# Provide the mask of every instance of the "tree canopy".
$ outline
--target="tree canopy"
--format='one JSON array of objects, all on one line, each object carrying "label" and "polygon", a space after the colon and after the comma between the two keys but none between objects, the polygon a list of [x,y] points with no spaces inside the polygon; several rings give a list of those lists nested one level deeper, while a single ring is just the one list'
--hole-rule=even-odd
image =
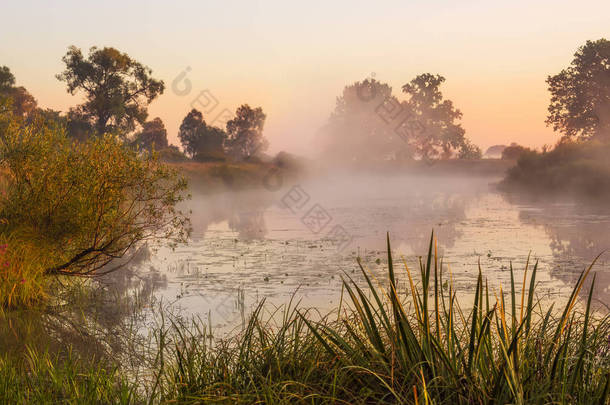
[{"label": "tree canopy", "polygon": [[234,158],[245,160],[263,152],[268,148],[268,142],[264,136],[263,132],[266,116],[261,107],[251,108],[248,104],[244,104],[237,109],[234,118],[228,121],[226,126],[228,139],[227,140],[228,151]]},{"label": "tree canopy", "polygon": [[461,158],[480,158],[480,149],[465,137],[465,132],[458,121],[462,115],[450,100],[445,100],[440,90],[440,85],[446,80],[441,76],[426,73],[418,76],[402,87],[403,92],[408,98],[402,101],[393,95],[391,86],[373,79],[367,79],[345,87],[341,96],[337,98],[336,106],[325,129],[328,155],[335,159],[346,159],[350,161],[369,161],[393,159],[431,159],[456,157]]},{"label": "tree canopy", "polygon": [[164,82],[151,77],[152,72],[149,68],[134,60],[126,54],[110,47],[100,49],[92,47],[87,58],[78,47],[71,46],[63,59],[66,69],[56,77],[67,84],[67,90],[71,95],[81,91],[85,97],[85,102],[75,108],[72,114],[82,120],[90,123],[98,134],[110,132],[126,135],[136,129],[137,124],[143,124],[147,117],[147,105],[164,92]]},{"label": "tree canopy", "polygon": [[178,136],[185,152],[189,156],[196,159],[203,160],[207,158],[222,158],[224,155],[224,144],[227,138],[226,134],[222,129],[208,125],[205,121],[201,112],[193,108],[185,117],[180,126]]},{"label": "tree canopy", "polygon": [[345,87],[341,96],[337,98],[335,109],[331,114],[328,124],[324,129],[326,149],[329,158],[350,161],[367,161],[380,159],[398,149],[407,147],[407,144],[401,141],[398,135],[394,130],[396,125],[392,121],[399,119],[397,115],[402,115],[400,103],[392,94],[392,88],[388,85],[373,79],[366,79]]},{"label": "tree canopy", "polygon": [[26,117],[33,113],[37,110],[37,101],[23,86],[15,86],[16,82],[15,77],[7,66],[0,66],[0,97],[11,99],[10,102],[13,112],[19,116]]},{"label": "tree canopy", "polygon": [[570,66],[553,76],[547,78],[548,88],[551,94],[551,100],[548,109],[549,113],[546,122],[566,137],[576,137],[582,139],[589,139],[595,137],[610,140],[610,41],[602,38],[596,41],[588,41],[576,51]]},{"label": "tree canopy", "polygon": [[155,149],[158,150],[163,149],[168,147],[167,131],[162,120],[158,116],[152,120],[144,123],[141,131],[136,136],[135,142],[139,148],[149,150]]}]

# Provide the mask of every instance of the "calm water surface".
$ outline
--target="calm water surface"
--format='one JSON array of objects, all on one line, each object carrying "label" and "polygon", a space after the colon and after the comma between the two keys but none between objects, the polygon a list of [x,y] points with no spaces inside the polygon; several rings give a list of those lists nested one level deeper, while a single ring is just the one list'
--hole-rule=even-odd
[{"label": "calm water surface", "polygon": [[[390,233],[393,253],[397,260],[402,255],[409,267],[417,269],[418,256],[426,254],[432,228],[435,233],[446,276],[450,271],[455,286],[461,295],[468,296],[476,283],[479,261],[491,290],[510,287],[509,265],[512,260],[519,281],[529,253],[532,263],[539,260],[539,294],[549,300],[560,300],[569,294],[579,274],[600,252],[610,247],[610,209],[604,206],[562,201],[538,202],[497,193],[492,185],[497,179],[483,178],[415,178],[411,177],[367,178],[337,175],[321,180],[287,184],[277,192],[264,189],[207,196],[194,196],[187,206],[192,210],[193,232],[190,243],[173,250],[161,247],[134,268],[141,279],[155,280],[155,297],[174,313],[200,316],[218,330],[238,327],[249,310],[263,299],[271,306],[285,304],[294,296],[305,307],[314,307],[326,312],[337,307],[341,291],[341,277],[347,275],[361,283],[355,258],[360,256],[369,269],[382,280],[386,272],[386,232]],[[594,266],[598,274],[595,299],[599,306],[610,305],[610,271],[607,254]]]}]

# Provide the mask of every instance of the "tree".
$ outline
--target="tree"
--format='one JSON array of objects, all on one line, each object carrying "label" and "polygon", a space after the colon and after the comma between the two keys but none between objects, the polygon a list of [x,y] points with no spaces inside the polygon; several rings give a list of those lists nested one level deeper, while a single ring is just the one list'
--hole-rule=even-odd
[{"label": "tree", "polygon": [[158,117],[150,121],[146,121],[143,125],[142,131],[136,136],[135,142],[139,148],[145,149],[149,151],[153,149],[160,150],[168,147],[167,132],[161,119]]},{"label": "tree", "polygon": [[465,131],[457,121],[461,118],[461,112],[454,108],[451,100],[444,100],[438,86],[446,79],[438,75],[424,74],[418,76],[401,89],[410,98],[401,102],[392,93],[392,89],[389,85],[373,79],[367,79],[345,87],[342,94],[337,100],[336,107],[324,131],[328,136],[328,145],[326,149],[329,158],[335,160],[340,159],[355,162],[386,160],[393,159],[397,160],[445,158],[457,157],[474,158],[481,152],[463,136]]},{"label": "tree", "polygon": [[58,274],[87,276],[115,269],[107,266],[112,260],[123,256],[133,247],[148,241],[163,240],[171,243],[184,241],[189,231],[188,220],[176,207],[186,190],[186,181],[174,170],[158,162],[155,156],[147,155],[141,156],[114,136],[108,134],[78,143],[69,138],[61,127],[47,124],[44,120],[36,119],[30,123],[19,116],[0,113],[0,169],[6,174],[0,199],[0,235],[4,240],[13,238],[15,246],[34,242],[38,252],[30,266],[44,266],[39,270],[45,274]]},{"label": "tree", "polygon": [[510,146],[506,147],[502,152],[501,158],[504,160],[517,160],[524,154],[531,151],[529,148],[519,145],[513,142]]},{"label": "tree", "polygon": [[6,66],[2,66],[0,69],[0,96],[11,100],[12,109],[14,114],[24,117],[28,116],[37,110],[37,101],[23,86],[16,87],[15,85],[16,81],[14,76]]},{"label": "tree", "polygon": [[94,136],[95,132],[94,126],[89,119],[80,109],[76,108],[70,108],[66,116],[67,122],[66,128],[68,136],[76,140],[83,142]]},{"label": "tree", "polygon": [[399,101],[392,94],[392,89],[388,84],[380,82],[374,79],[366,79],[345,87],[341,95],[337,98],[335,108],[330,117],[328,124],[323,130],[326,137],[325,151],[327,159],[335,161],[360,162],[380,160],[391,154],[397,154],[408,146],[401,138],[399,133],[395,131],[396,123],[404,113]]},{"label": "tree", "polygon": [[13,101],[13,105],[14,113],[20,116],[28,117],[28,116],[37,110],[37,101],[24,87],[20,86],[19,87],[15,87],[8,92],[9,97],[11,97]]},{"label": "tree", "polygon": [[443,76],[426,73],[418,76],[402,87],[403,93],[407,94],[409,98],[403,103],[415,121],[420,123],[424,130],[418,132],[412,142],[418,154],[425,158],[451,158],[456,151],[466,147],[465,131],[459,122],[463,114],[454,107],[452,101],[444,99],[439,87],[445,80]]},{"label": "tree", "polygon": [[253,108],[246,104],[239,107],[236,111],[235,118],[228,121],[226,126],[227,130],[229,153],[237,159],[246,160],[256,155],[265,151],[268,147],[268,142],[263,135],[263,130],[266,117],[261,107]]},{"label": "tree", "polygon": [[201,112],[193,108],[183,120],[179,130],[178,136],[187,155],[197,160],[224,159],[224,144],[227,138],[227,134],[222,129],[207,125]]},{"label": "tree", "polygon": [[0,69],[0,92],[2,93],[6,92],[15,86],[15,77],[7,66],[1,66]]},{"label": "tree", "polygon": [[461,146],[458,154],[458,158],[461,159],[473,160],[477,160],[482,158],[482,152],[480,148],[466,139]]},{"label": "tree", "polygon": [[85,97],[85,102],[77,107],[75,111],[91,123],[96,132],[100,135],[109,132],[115,132],[123,136],[133,131],[137,124],[143,124],[147,117],[147,106],[164,91],[164,82],[151,77],[152,70],[114,48],[106,47],[102,49],[92,47],[86,59],[79,48],[71,46],[63,58],[66,68],[57,78],[67,83],[67,90],[71,95],[82,91]]},{"label": "tree", "polygon": [[547,125],[552,125],[553,129],[562,133],[566,137],[577,137],[583,139],[597,137],[606,140],[610,139],[610,41],[602,38],[596,41],[587,41],[585,45],[580,47],[575,54],[570,66],[554,76],[549,76],[546,81],[551,95],[551,101],[548,108],[549,114],[546,121]]},{"label": "tree", "polygon": [[202,113],[196,109],[192,109],[185,117],[182,122],[179,129],[178,137],[187,156],[192,157],[196,154],[198,146],[198,142],[202,128],[206,125],[203,119]]}]

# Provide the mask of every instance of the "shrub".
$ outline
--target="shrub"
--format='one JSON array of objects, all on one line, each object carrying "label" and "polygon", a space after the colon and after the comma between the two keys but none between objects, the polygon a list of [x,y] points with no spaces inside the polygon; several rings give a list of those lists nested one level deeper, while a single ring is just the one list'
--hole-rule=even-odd
[{"label": "shrub", "polygon": [[505,148],[502,152],[501,158],[505,160],[517,160],[524,154],[531,151],[530,149],[522,146],[515,143],[512,143],[511,145]]},{"label": "shrub", "polygon": [[[105,135],[79,143],[68,137],[63,128],[38,119],[29,124],[10,114],[1,114],[0,119],[0,165],[3,193],[0,197],[0,235],[3,240],[13,240],[15,245],[26,243],[35,247],[39,253],[44,253],[44,260],[38,260],[44,267],[36,270],[45,275],[54,274],[87,276],[97,274],[114,259],[122,256],[137,244],[162,238],[174,243],[185,240],[189,229],[188,220],[175,206],[183,199],[186,182],[176,171],[158,162],[157,156],[148,154],[141,156],[112,135]],[[20,260],[23,266],[32,266],[24,255]],[[104,273],[115,269],[107,266]]]},{"label": "shrub", "polygon": [[523,190],[546,194],[569,193],[577,196],[590,197],[599,197],[607,195],[610,190],[610,165],[607,160],[607,156],[610,151],[610,144],[602,143],[595,141],[572,141],[564,140],[556,145],[551,151],[538,152],[530,150],[522,151],[515,167],[509,170],[506,177],[500,184],[500,188],[504,190]]},{"label": "shrub", "polygon": [[158,155],[160,160],[166,162],[184,162],[189,160],[187,156],[182,152],[180,151],[178,147],[174,145],[170,145],[169,147],[162,149],[158,151]]}]

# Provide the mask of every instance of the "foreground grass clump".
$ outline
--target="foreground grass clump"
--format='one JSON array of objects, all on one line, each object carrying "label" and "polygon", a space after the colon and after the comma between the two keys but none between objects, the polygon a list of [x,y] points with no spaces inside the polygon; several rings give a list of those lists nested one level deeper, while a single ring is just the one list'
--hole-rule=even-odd
[{"label": "foreground grass clump", "polygon": [[46,294],[48,281],[44,276],[44,268],[47,261],[47,255],[27,240],[18,240],[17,238],[0,235],[0,306],[13,307],[32,307],[45,298]]},{"label": "foreground grass clump", "polygon": [[155,365],[156,381],[149,394],[161,400],[184,403],[369,403],[382,404],[561,403],[608,404],[610,386],[610,317],[595,314],[590,307],[595,276],[590,284],[591,291],[585,306],[577,301],[592,267],[582,273],[571,295],[562,308],[543,308],[535,294],[537,265],[526,269],[522,282],[516,282],[511,266],[511,285],[508,292],[490,292],[480,270],[471,311],[465,314],[450,281],[444,276],[432,239],[427,257],[421,261],[418,282],[405,263],[406,287],[398,284],[388,238],[389,282],[380,284],[360,265],[368,290],[348,279],[343,283],[350,302],[335,313],[315,322],[308,311],[301,311],[289,304],[278,319],[279,313],[264,317],[262,304],[254,311],[244,332],[234,338],[219,342],[214,346],[207,342],[206,327],[198,323],[189,326],[176,322],[158,331],[159,351]]},{"label": "foreground grass clump", "polygon": [[130,383],[115,370],[108,371],[98,365],[90,364],[86,365],[76,360],[70,355],[66,358],[30,349],[24,358],[16,359],[8,355],[0,355],[0,404],[55,404],[59,403],[72,404],[126,404],[143,402],[137,395],[134,385]]}]

